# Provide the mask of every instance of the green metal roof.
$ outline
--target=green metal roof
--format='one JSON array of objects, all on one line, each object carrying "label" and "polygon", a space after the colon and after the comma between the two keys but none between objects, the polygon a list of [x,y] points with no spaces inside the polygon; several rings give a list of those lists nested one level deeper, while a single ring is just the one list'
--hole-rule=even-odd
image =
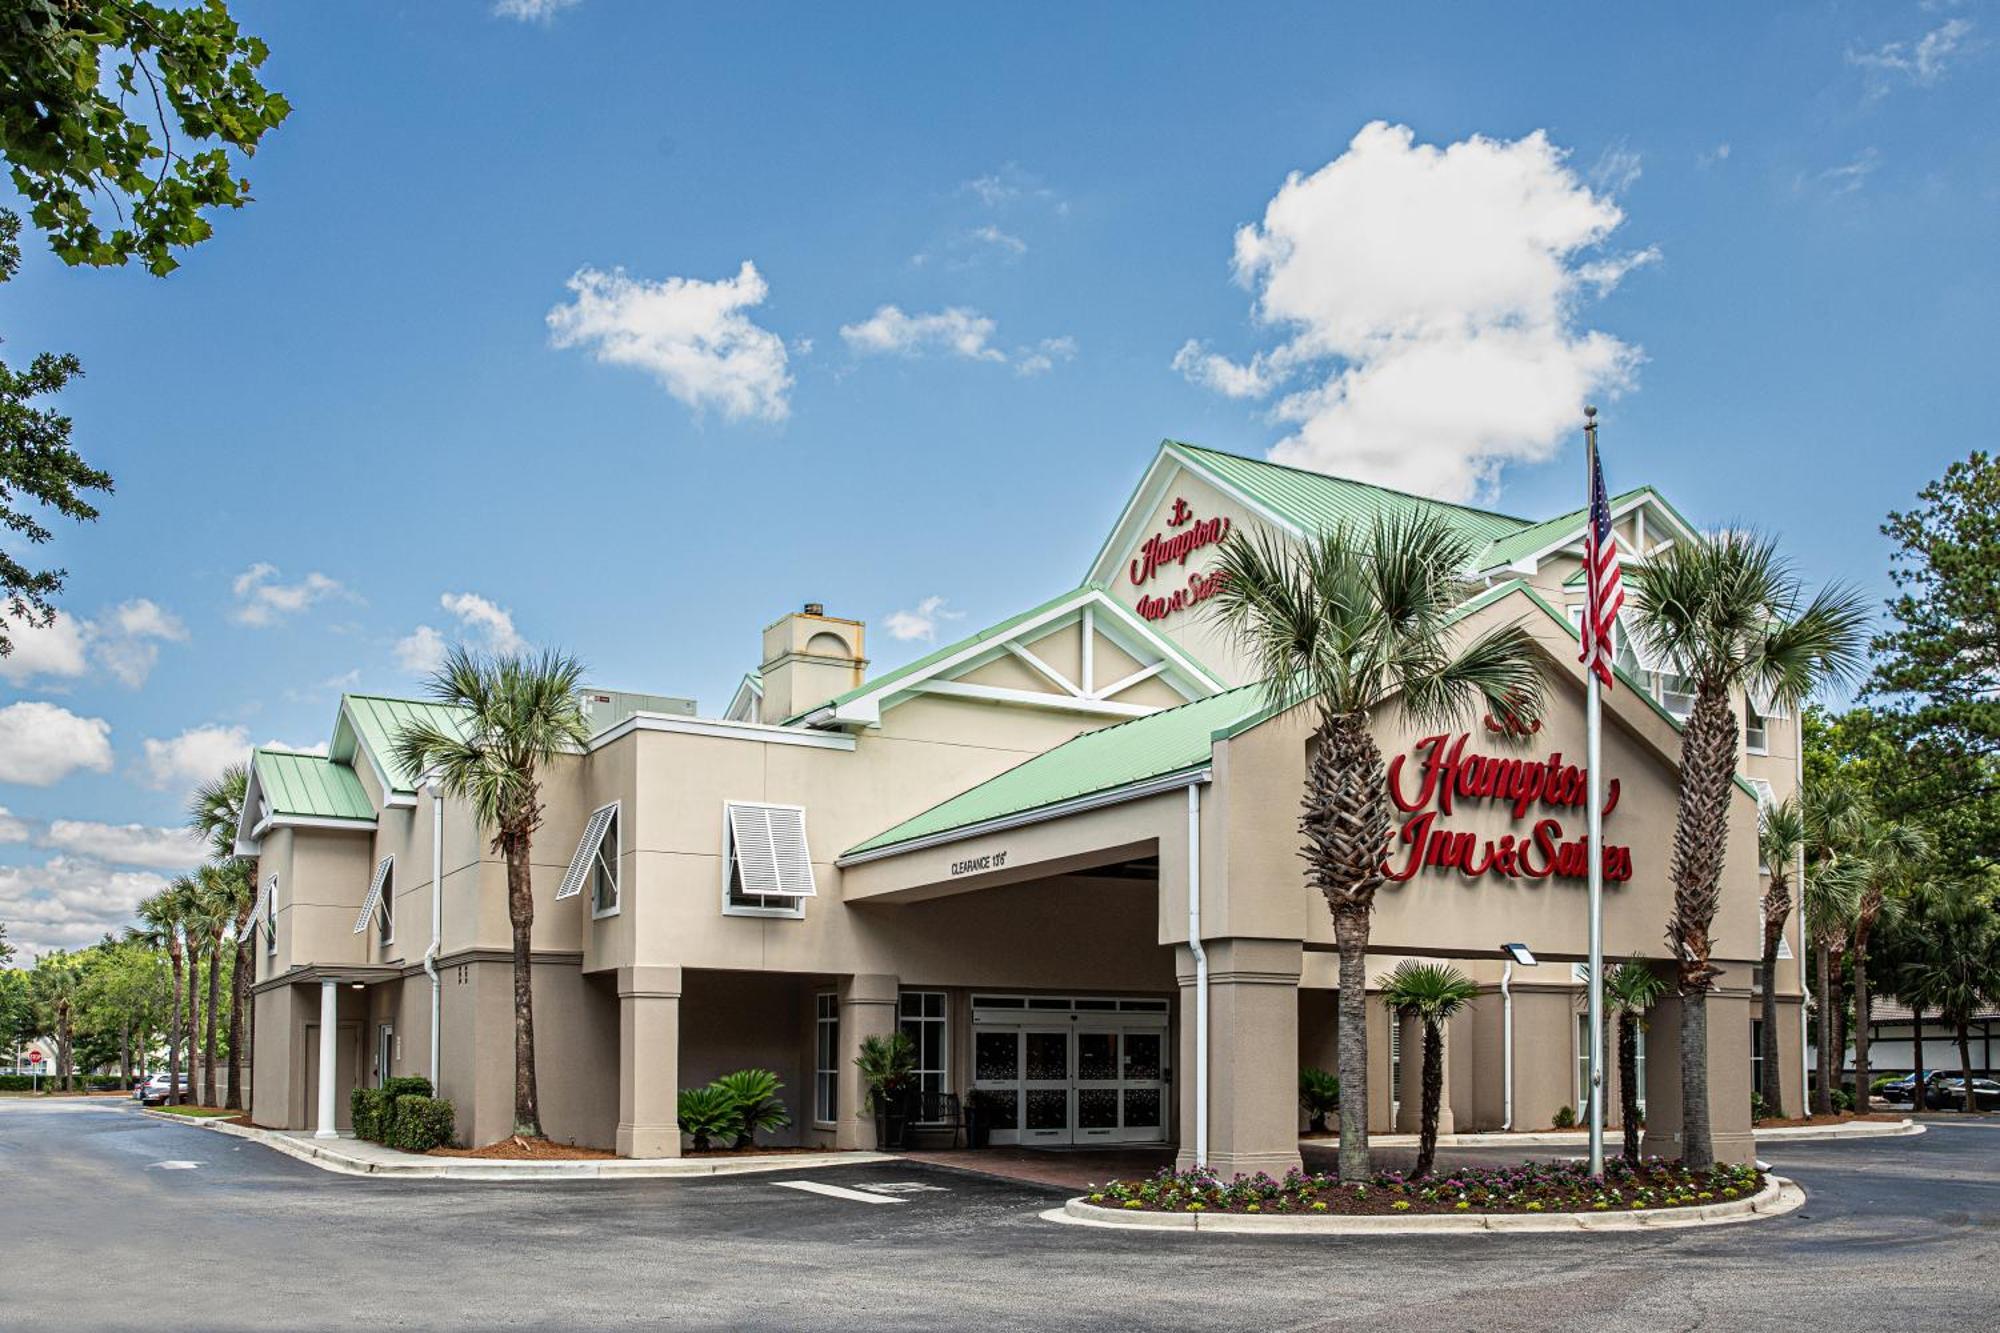
[{"label": "green metal roof", "polygon": [[272,749],[255,750],[253,760],[259,789],[273,814],[372,821],[376,814],[362,785],[351,767],[322,756]]},{"label": "green metal roof", "polygon": [[1259,686],[1244,686],[1139,718],[1082,734],[940,804],[848,850],[845,856],[865,852],[1197,768],[1210,762],[1213,737],[1264,706]]},{"label": "green metal roof", "polygon": [[1370,523],[1379,515],[1436,515],[1473,540],[1490,543],[1530,526],[1527,520],[1505,514],[1433,500],[1374,485],[1241,456],[1178,441],[1168,441],[1169,446],[1186,454],[1201,467],[1252,499],[1309,532]]},{"label": "green metal roof", "polygon": [[[332,758],[352,761],[355,740],[367,749],[381,768],[394,792],[413,793],[418,775],[408,772],[394,757],[394,740],[410,723],[427,722],[450,733],[456,733],[465,710],[455,706],[430,701],[352,694],[343,695],[340,721],[336,724]],[[347,724],[351,722],[354,735],[350,740]]]},{"label": "green metal roof", "polygon": [[[1491,569],[1532,554],[1552,542],[1560,539],[1568,531],[1582,532],[1587,511],[1581,508],[1525,528],[1496,540],[1478,557],[1477,563],[1481,569]],[[1627,502],[1646,495],[1673,512],[1649,485],[1611,497],[1609,504],[1614,511]]]}]

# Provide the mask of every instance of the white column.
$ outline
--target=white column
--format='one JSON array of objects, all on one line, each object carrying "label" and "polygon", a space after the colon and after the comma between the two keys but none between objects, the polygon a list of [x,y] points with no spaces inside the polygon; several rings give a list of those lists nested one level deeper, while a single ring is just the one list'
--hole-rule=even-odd
[{"label": "white column", "polygon": [[317,1093],[317,1126],[314,1137],[324,1139],[336,1138],[338,1134],[336,1123],[336,1073],[338,988],[335,981],[324,979],[321,983],[321,1002],[319,1044],[319,1069]]}]

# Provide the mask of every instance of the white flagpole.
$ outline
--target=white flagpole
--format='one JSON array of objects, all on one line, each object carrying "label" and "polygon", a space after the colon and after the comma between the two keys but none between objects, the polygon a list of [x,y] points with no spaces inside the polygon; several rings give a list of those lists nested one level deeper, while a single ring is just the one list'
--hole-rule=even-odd
[{"label": "white flagpole", "polygon": [[[1588,907],[1589,1115],[1589,1170],[1592,1178],[1602,1178],[1604,1166],[1603,1054],[1604,1050],[1602,900],[1602,791],[1600,682],[1597,670],[1591,669],[1586,679],[1588,843],[1587,860]],[[1593,525],[1597,468],[1595,407],[1586,406],[1587,523]],[[1585,571],[1593,616],[1598,596],[1597,568]],[[1585,628],[1595,634],[1594,624]],[[1587,548],[1595,552],[1594,540]]]}]

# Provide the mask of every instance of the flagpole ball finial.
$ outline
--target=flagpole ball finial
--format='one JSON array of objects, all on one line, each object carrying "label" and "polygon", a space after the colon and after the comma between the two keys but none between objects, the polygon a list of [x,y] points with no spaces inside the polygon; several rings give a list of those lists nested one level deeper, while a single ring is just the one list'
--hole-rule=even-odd
[{"label": "flagpole ball finial", "polygon": [[1597,408],[1593,405],[1587,405],[1583,408],[1586,419],[1594,419],[1597,414]]}]

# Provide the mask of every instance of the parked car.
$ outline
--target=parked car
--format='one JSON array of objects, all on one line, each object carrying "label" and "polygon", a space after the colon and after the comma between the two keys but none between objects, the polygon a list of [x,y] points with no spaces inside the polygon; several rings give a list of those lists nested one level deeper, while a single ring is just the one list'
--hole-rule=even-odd
[{"label": "parked car", "polygon": [[[1927,1079],[1926,1104],[1930,1109],[1952,1110],[1963,1109],[1965,1102],[1964,1078],[1956,1076]],[[1991,1079],[1974,1077],[1973,1082],[1974,1104],[1980,1110],[2000,1110],[2000,1082]]]},{"label": "parked car", "polygon": [[[165,1072],[157,1072],[138,1084],[133,1093],[134,1099],[140,1101],[142,1105],[162,1105],[168,1100],[170,1088],[174,1087],[169,1074]],[[188,1093],[190,1085],[187,1076],[183,1075],[178,1080],[178,1091],[183,1094]]]}]

